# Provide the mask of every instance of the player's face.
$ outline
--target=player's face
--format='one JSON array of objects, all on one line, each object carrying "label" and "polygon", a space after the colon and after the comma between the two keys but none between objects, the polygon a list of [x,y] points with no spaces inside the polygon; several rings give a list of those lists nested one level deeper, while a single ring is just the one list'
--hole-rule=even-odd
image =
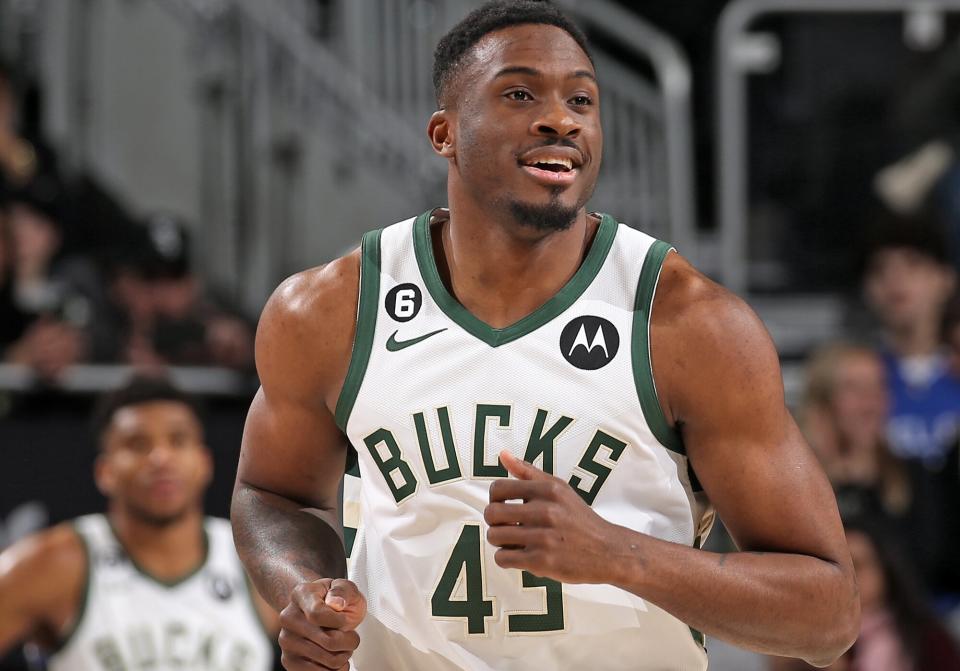
[{"label": "player's face", "polygon": [[210,455],[203,441],[201,426],[190,408],[178,401],[152,401],[122,408],[115,413],[103,437],[103,447],[97,466],[97,482],[102,491],[121,509],[143,521],[159,525],[171,523],[190,511],[199,509],[203,492],[210,480],[212,469]]},{"label": "player's face", "polygon": [[515,219],[542,229],[565,228],[584,207],[593,190],[599,170],[602,148],[598,87],[591,61],[573,38],[562,29],[547,25],[520,25],[490,33],[478,42],[471,58],[453,85],[460,96],[455,104],[455,165],[461,179],[478,202],[494,204],[512,213]]}]

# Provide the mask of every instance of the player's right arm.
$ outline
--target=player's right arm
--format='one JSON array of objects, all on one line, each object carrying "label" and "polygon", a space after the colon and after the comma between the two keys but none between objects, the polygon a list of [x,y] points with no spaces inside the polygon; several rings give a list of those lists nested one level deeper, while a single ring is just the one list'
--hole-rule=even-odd
[{"label": "player's right arm", "polygon": [[65,524],[23,539],[0,553],[0,658],[17,644],[29,639],[52,645],[58,643],[63,633],[74,623],[81,600],[87,571],[87,560],[82,543],[74,530]]},{"label": "player's right arm", "polygon": [[280,641],[286,669],[343,668],[360,641],[353,630],[365,614],[365,600],[346,576],[345,555],[338,522],[338,491],[346,463],[348,443],[334,421],[335,406],[348,368],[354,334],[359,281],[359,254],[354,254],[320,268],[296,275],[281,284],[265,306],[257,331],[256,358],[261,387],[251,406],[245,425],[231,515],[238,552],[259,592],[282,615]]}]

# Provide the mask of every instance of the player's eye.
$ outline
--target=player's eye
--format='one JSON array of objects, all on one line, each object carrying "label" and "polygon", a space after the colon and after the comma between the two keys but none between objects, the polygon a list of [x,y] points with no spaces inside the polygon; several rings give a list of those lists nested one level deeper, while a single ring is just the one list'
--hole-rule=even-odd
[{"label": "player's eye", "polygon": [[584,95],[578,95],[571,98],[571,103],[575,106],[589,106],[593,104],[593,100],[590,96]]},{"label": "player's eye", "polygon": [[522,89],[517,89],[515,90],[509,91],[506,95],[507,98],[514,101],[528,101],[533,99],[529,92]]},{"label": "player's eye", "polygon": [[138,454],[144,454],[149,452],[151,445],[149,440],[141,436],[133,436],[126,441],[124,445],[128,450]]}]

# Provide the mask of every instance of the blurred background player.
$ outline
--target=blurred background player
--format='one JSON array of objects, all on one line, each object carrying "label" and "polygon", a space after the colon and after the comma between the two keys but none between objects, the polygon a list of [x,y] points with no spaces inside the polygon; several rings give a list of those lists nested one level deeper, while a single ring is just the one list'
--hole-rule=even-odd
[{"label": "blurred background player", "polygon": [[184,668],[262,671],[273,667],[272,633],[278,629],[276,616],[251,588],[235,553],[228,521],[203,517],[202,496],[212,477],[212,464],[195,407],[187,397],[161,378],[137,378],[102,400],[93,423],[100,446],[94,474],[98,488],[108,498],[108,513],[85,516],[19,541],[0,555],[0,654],[19,642],[30,641],[42,650],[51,671],[139,668],[170,669]]}]

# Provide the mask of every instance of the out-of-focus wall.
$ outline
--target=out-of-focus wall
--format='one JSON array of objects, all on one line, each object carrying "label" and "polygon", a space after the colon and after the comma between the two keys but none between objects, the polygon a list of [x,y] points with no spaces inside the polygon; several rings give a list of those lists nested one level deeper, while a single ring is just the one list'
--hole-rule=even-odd
[{"label": "out-of-focus wall", "polygon": [[[190,56],[190,33],[156,2],[143,0],[81,0],[77,2],[45,2],[42,44],[42,86],[48,101],[45,118],[47,132],[59,148],[69,148],[67,154],[115,190],[127,204],[139,211],[166,210],[180,213],[196,225],[200,217],[200,155],[199,150],[200,116],[196,70]],[[90,87],[83,95],[87,118],[87,129],[77,128],[76,87],[84,82]],[[89,62],[77,62],[77,42],[83,29],[87,31]],[[78,25],[82,4],[90,7],[86,26]]]}]

